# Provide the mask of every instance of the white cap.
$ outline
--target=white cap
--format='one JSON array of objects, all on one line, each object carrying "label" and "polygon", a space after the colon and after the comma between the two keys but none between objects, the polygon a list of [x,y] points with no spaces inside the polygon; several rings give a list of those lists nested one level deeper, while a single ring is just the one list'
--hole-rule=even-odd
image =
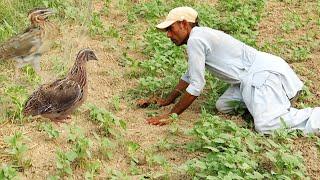
[{"label": "white cap", "polygon": [[165,21],[161,23],[156,26],[159,29],[164,29],[168,27],[174,23],[178,21],[182,21],[185,20],[188,22],[195,23],[198,15],[197,11],[190,7],[179,7],[172,9],[167,16]]}]

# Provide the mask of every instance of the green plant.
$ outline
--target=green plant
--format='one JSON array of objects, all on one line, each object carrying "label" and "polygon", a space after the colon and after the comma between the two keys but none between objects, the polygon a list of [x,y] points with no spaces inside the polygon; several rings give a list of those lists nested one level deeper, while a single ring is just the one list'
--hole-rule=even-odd
[{"label": "green plant", "polygon": [[17,179],[16,176],[17,176],[17,172],[16,169],[11,166],[5,165],[3,165],[0,170],[0,179],[3,180],[10,180]]},{"label": "green plant", "polygon": [[100,146],[100,151],[104,158],[105,156],[107,159],[111,159],[113,155],[113,153],[112,152],[115,145],[107,138],[105,138],[105,137],[101,139]]},{"label": "green plant", "polygon": [[[204,110],[203,110],[201,118],[195,125],[191,133],[196,136],[195,141],[187,145],[187,149],[194,151],[200,151],[206,154],[203,158],[195,158],[187,162],[182,168],[189,174],[198,178],[211,178],[215,177],[219,179],[231,178],[232,179],[251,179],[255,177],[259,179],[270,178],[306,178],[306,172],[300,156],[294,156],[290,146],[287,144],[292,136],[282,134],[286,141],[280,140],[274,135],[270,137],[275,137],[274,140],[254,133],[247,129],[241,128],[232,122],[227,120],[223,120],[216,116],[209,114]],[[271,153],[265,153],[266,151]]]},{"label": "green plant", "polygon": [[127,176],[127,174],[122,172],[118,170],[112,169],[106,169],[106,174],[108,175],[108,179],[113,180],[121,179],[122,180],[127,180],[131,179]]},{"label": "green plant", "polygon": [[60,150],[56,152],[56,165],[60,176],[71,175],[73,174],[72,165],[73,163],[77,163],[81,167],[85,167],[86,163],[91,157],[91,152],[90,150],[92,143],[90,140],[82,136],[78,137],[74,140],[74,142],[73,146],[70,151],[64,152]]},{"label": "green plant", "polygon": [[302,19],[301,15],[298,15],[300,14],[294,11],[291,11],[287,13],[286,21],[282,24],[281,29],[285,31],[286,33],[290,33],[293,29],[294,30],[298,29],[304,26],[305,24],[306,23],[302,21]]},{"label": "green plant", "polygon": [[28,150],[28,148],[26,144],[23,142],[28,139],[27,138],[23,136],[24,135],[20,132],[17,132],[13,135],[5,138],[5,142],[7,143],[8,147],[7,152],[11,157],[14,162],[15,165],[20,166],[23,168],[31,166],[31,160],[29,159],[25,159],[25,154]]},{"label": "green plant", "polygon": [[96,174],[99,170],[101,166],[101,163],[99,161],[95,161],[93,162],[89,162],[86,166],[87,171],[85,173],[85,179],[87,180],[91,180],[95,179]]},{"label": "green plant", "polygon": [[298,179],[302,179],[306,178],[304,173],[305,169],[304,165],[301,163],[303,160],[302,156],[298,154],[292,154],[287,150],[283,148],[281,148],[276,151],[269,150],[269,151],[265,153],[265,156],[272,162],[273,162],[274,173],[272,175],[273,178],[278,179],[292,179],[290,178]]},{"label": "green plant", "polygon": [[80,167],[84,167],[85,163],[92,157],[90,149],[92,145],[92,141],[90,139],[86,138],[84,134],[82,129],[76,126],[71,126],[68,130],[69,132],[68,137],[68,141],[72,142],[73,144],[72,148],[71,149],[68,153],[71,153],[73,158],[73,155],[75,155],[74,159],[72,159],[72,161],[76,161],[79,165]]},{"label": "green plant", "polygon": [[75,142],[78,138],[83,137],[84,137],[84,133],[82,129],[74,124],[70,126],[67,126],[66,128],[68,132],[68,136],[67,141],[70,142]]},{"label": "green plant", "polygon": [[23,86],[15,85],[11,85],[13,86],[6,87],[4,92],[5,92],[6,97],[7,96],[5,100],[7,101],[8,105],[8,106],[5,111],[6,111],[6,115],[8,119],[14,120],[23,121],[24,117],[23,114],[23,110],[25,102],[25,101],[27,98],[27,89]]},{"label": "green plant", "polygon": [[71,151],[68,152],[64,152],[60,150],[56,152],[56,166],[58,170],[59,175],[63,175],[61,176],[68,175],[72,175],[73,173],[72,166],[71,168],[71,163],[77,158],[77,154],[75,152]]},{"label": "green plant", "polygon": [[103,35],[105,32],[105,28],[101,20],[101,15],[98,13],[94,12],[92,15],[91,20],[89,24],[89,31],[91,36]]},{"label": "green plant", "polygon": [[53,128],[52,124],[50,123],[41,123],[39,126],[39,130],[46,132],[50,139],[55,139],[59,137],[59,131],[58,131],[54,129]]},{"label": "green plant", "polygon": [[174,148],[174,144],[170,143],[167,138],[163,139],[160,139],[158,143],[156,145],[155,143],[155,147],[157,148],[157,150],[161,151],[173,149]]},{"label": "green plant", "polygon": [[157,154],[151,153],[153,154],[149,154],[148,158],[147,156],[147,161],[150,166],[158,165],[162,166],[165,170],[165,172],[160,172],[154,174],[152,178],[155,179],[159,178],[162,179],[170,179],[169,177],[170,171],[171,173],[172,168],[170,164],[164,156]]},{"label": "green plant", "polygon": [[76,159],[80,164],[81,168],[82,167],[84,166],[86,161],[91,158],[91,153],[90,149],[92,145],[92,143],[88,138],[82,137],[78,137],[80,138],[77,138],[74,145],[72,149],[73,152],[77,154]]},{"label": "green plant", "polygon": [[53,65],[52,68],[53,72],[60,78],[65,77],[67,75],[68,71],[68,69],[66,65],[66,62],[61,59],[63,58],[57,57],[53,57],[52,60]]},{"label": "green plant", "polygon": [[60,176],[56,175],[52,176],[47,177],[47,180],[60,180]]},{"label": "green plant", "polygon": [[22,69],[25,75],[24,77],[26,78],[27,82],[37,85],[41,82],[41,78],[40,76],[36,74],[35,70],[30,66],[27,66]]},{"label": "green plant", "polygon": [[109,135],[109,134],[114,136],[117,137],[121,136],[121,134],[119,130],[124,129],[126,128],[126,124],[125,121],[124,121],[120,119],[120,120],[116,117],[110,112],[106,111],[105,109],[101,109],[92,104],[89,104],[88,106],[90,110],[90,114],[89,115],[91,120],[95,122],[99,123],[100,127],[102,128],[103,132],[105,135]]},{"label": "green plant", "polygon": [[120,97],[118,96],[114,96],[112,99],[112,104],[115,110],[118,111],[120,110]]}]

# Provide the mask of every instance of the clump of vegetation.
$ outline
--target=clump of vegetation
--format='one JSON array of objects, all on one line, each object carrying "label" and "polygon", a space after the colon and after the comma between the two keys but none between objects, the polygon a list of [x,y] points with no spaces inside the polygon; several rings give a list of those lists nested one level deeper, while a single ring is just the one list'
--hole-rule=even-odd
[{"label": "clump of vegetation", "polygon": [[101,166],[101,163],[99,161],[95,161],[93,162],[89,162],[86,166],[87,171],[85,173],[85,179],[88,180],[94,180],[96,175],[99,170]]},{"label": "clump of vegetation", "polygon": [[9,165],[3,165],[0,170],[0,179],[3,180],[11,180],[16,178],[17,174],[17,173],[16,169]]},{"label": "clump of vegetation", "polygon": [[23,86],[17,85],[14,85],[6,87],[4,91],[5,95],[4,99],[5,103],[3,105],[7,106],[5,110],[6,117],[12,121],[17,121],[22,122],[24,118],[23,114],[23,110],[25,102],[27,98],[27,89]]},{"label": "clump of vegetation", "polygon": [[118,137],[122,135],[121,132],[121,128],[122,130],[126,128],[126,124],[124,120],[119,119],[112,114],[112,113],[105,110],[106,109],[101,109],[96,106],[92,104],[90,104],[89,106],[88,104],[90,111],[90,120],[92,120],[94,122],[98,123],[102,130],[102,133],[105,135],[111,135],[115,137]]},{"label": "clump of vegetation", "polygon": [[99,144],[99,154],[101,157],[101,159],[105,159],[108,160],[112,158],[113,156],[113,152],[116,146],[116,144],[111,141],[111,140],[106,137],[102,137],[102,138],[98,135],[94,133],[94,135]]},{"label": "clump of vegetation", "polygon": [[72,147],[69,151],[65,151],[59,150],[56,153],[56,165],[58,172],[58,176],[69,176],[73,174],[73,165],[82,168],[86,167],[86,165],[92,157],[91,149],[92,145],[92,141],[86,137],[84,135],[82,129],[74,125],[68,128],[69,135],[68,133],[68,141],[72,143]]},{"label": "clump of vegetation", "polygon": [[10,156],[13,161],[13,164],[17,166],[22,168],[26,168],[31,166],[31,160],[25,158],[25,154],[28,150],[28,148],[24,141],[28,139],[27,138],[23,136],[24,135],[20,132],[16,132],[14,135],[6,137],[5,140],[5,141],[7,144],[8,145],[7,152]]},{"label": "clump of vegetation", "polygon": [[39,130],[42,131],[46,132],[49,138],[50,139],[54,139],[58,138],[60,134],[59,131],[55,130],[52,125],[51,123],[41,123],[39,126]]},{"label": "clump of vegetation", "polygon": [[[271,179],[285,178],[286,179],[302,179],[306,178],[306,170],[304,165],[302,156],[292,151],[287,141],[281,141],[280,135],[289,141],[290,137],[290,133],[285,130],[280,130],[275,134],[268,138],[255,133],[250,130],[240,127],[231,121],[227,120],[223,120],[217,116],[214,116],[204,111],[203,111],[200,121],[198,121],[192,131],[192,133],[197,140],[187,146],[190,151],[199,151],[204,153],[204,157],[191,160],[185,164],[184,168],[189,175],[201,178],[208,178],[215,177],[219,179],[232,178],[230,179],[240,178],[249,179],[253,178],[264,179],[264,178]],[[279,131],[285,132],[280,134]]]}]

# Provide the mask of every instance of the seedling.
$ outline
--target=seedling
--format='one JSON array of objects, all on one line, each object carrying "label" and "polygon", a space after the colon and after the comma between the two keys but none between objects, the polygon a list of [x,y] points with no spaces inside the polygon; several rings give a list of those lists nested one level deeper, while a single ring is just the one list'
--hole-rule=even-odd
[{"label": "seedling", "polygon": [[90,104],[89,106],[88,104],[90,111],[90,119],[93,121],[98,123],[103,131],[104,134],[107,135],[111,135],[115,137],[120,137],[121,135],[121,131],[118,130],[124,129],[126,128],[126,124],[125,121],[124,121],[120,119],[120,120],[116,117],[110,112],[106,111],[105,109],[101,109],[97,107],[94,105]]},{"label": "seedling", "polygon": [[96,175],[99,170],[101,166],[101,163],[99,161],[95,161],[93,162],[89,162],[86,166],[87,171],[85,173],[85,179],[88,180],[94,180]]},{"label": "seedling", "polygon": [[58,131],[54,129],[53,128],[52,124],[50,123],[41,123],[39,126],[39,130],[42,131],[46,132],[49,138],[51,139],[55,139],[59,137],[59,131]]},{"label": "seedling", "polygon": [[115,110],[118,111],[120,110],[120,97],[118,96],[116,96],[112,98],[112,104]]},{"label": "seedling", "polygon": [[80,165],[80,167],[84,167],[85,163],[90,159],[91,159],[91,153],[90,149],[92,145],[92,142],[88,139],[84,137],[80,137],[78,138],[77,138],[73,147],[72,150],[77,155],[76,159],[79,163]]},{"label": "seedling", "polygon": [[72,175],[73,173],[72,166],[71,168],[71,163],[77,158],[77,154],[74,152],[73,151],[67,152],[66,153],[60,150],[59,149],[56,153],[56,164],[59,175],[63,175],[61,176],[68,175]]},{"label": "seedling", "polygon": [[8,147],[7,152],[11,157],[14,162],[14,164],[23,168],[31,166],[31,160],[29,159],[25,159],[25,154],[28,150],[28,148],[26,144],[23,142],[28,139],[27,138],[23,136],[24,135],[20,132],[17,132],[13,135],[5,138],[5,142],[7,143]]},{"label": "seedling", "polygon": [[16,177],[17,175],[17,173],[16,168],[15,170],[12,166],[4,165],[3,165],[0,170],[0,179],[3,180],[10,180],[17,179]]},{"label": "seedling", "polygon": [[21,86],[13,85],[15,86],[7,87],[5,90],[5,95],[7,96],[7,100],[8,100],[10,104],[8,108],[6,110],[6,116],[12,120],[17,120],[21,122],[22,122],[24,118],[23,113],[24,103],[27,98],[27,91],[25,87]]},{"label": "seedling", "polygon": [[74,124],[68,127],[68,125],[66,128],[68,132],[68,136],[67,141],[70,142],[75,142],[79,137],[83,137],[84,135],[83,130]]}]

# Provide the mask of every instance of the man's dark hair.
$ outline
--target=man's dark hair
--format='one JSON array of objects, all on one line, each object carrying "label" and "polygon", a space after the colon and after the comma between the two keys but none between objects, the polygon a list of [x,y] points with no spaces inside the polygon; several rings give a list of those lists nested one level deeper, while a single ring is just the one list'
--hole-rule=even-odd
[{"label": "man's dark hair", "polygon": [[189,21],[189,23],[192,28],[195,27],[199,27],[199,18],[197,17],[194,23],[190,23]]}]

